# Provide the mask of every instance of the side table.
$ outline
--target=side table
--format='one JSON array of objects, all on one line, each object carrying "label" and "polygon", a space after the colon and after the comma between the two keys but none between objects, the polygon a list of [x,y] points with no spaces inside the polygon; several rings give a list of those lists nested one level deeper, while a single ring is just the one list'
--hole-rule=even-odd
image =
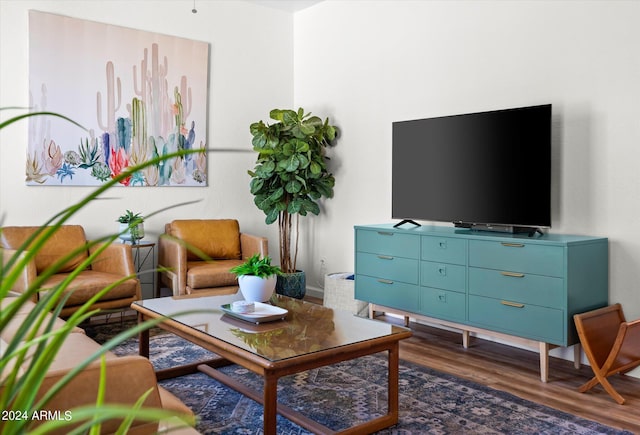
[{"label": "side table", "polygon": [[140,240],[136,243],[126,243],[132,245],[134,264],[141,286],[142,294],[144,300],[144,291],[146,285],[151,287],[150,293],[153,297],[157,297],[156,293],[155,278],[156,274],[155,259],[155,251],[156,243],[144,240]]}]

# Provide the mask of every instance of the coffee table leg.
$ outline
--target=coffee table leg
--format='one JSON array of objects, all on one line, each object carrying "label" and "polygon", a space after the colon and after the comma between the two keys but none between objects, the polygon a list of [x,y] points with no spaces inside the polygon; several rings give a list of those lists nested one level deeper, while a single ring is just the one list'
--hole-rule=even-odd
[{"label": "coffee table leg", "polygon": [[[145,329],[139,333],[139,355],[149,358],[149,329]],[[138,322],[139,324],[144,322],[144,316],[140,313],[138,313]]]},{"label": "coffee table leg", "polygon": [[263,425],[265,435],[276,435],[277,431],[277,386],[278,378],[270,373],[265,373],[264,378],[263,405],[263,418],[264,420]]},{"label": "coffee table leg", "polygon": [[389,349],[388,362],[388,413],[395,423],[392,424],[397,424],[399,417],[399,342],[397,342]]}]

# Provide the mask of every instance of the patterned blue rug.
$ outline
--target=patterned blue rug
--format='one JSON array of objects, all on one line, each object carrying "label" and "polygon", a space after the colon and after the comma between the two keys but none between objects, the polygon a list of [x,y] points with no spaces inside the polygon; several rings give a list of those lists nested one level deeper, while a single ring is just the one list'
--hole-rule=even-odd
[{"label": "patterned blue rug", "polygon": [[[592,434],[631,434],[518,398],[510,394],[401,360],[400,373],[400,424],[379,433],[384,434]],[[386,355],[374,355],[282,378],[279,382],[278,397],[280,402],[335,430],[343,429],[386,413],[387,400],[386,385]],[[196,374],[162,381],[161,385],[178,397],[200,417],[197,429],[204,434],[262,434],[262,406],[203,374]],[[210,358],[212,354],[178,337],[154,330],[150,339],[151,358],[156,368],[164,368]],[[233,365],[219,370],[261,392],[262,382],[260,377],[239,366]],[[278,434],[295,435],[310,433],[278,415]],[[98,341],[103,342],[115,332],[113,324],[88,329],[87,333]],[[136,354],[138,350],[137,339],[130,339],[115,350],[118,355]]]}]

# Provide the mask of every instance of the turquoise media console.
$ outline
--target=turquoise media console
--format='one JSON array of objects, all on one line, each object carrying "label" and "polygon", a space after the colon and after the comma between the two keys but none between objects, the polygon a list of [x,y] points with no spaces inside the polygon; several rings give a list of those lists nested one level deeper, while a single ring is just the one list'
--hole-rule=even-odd
[{"label": "turquoise media console", "polygon": [[538,348],[540,355],[540,378],[546,383],[548,379],[548,352],[553,347],[574,346],[574,361],[577,368],[580,364],[580,346],[573,320],[574,314],[608,305],[608,238],[553,234],[534,236],[475,231],[442,226],[429,226],[394,228],[392,224],[355,226],[355,298],[370,303],[370,316],[379,311],[393,313],[423,321],[462,330],[464,348],[469,346],[469,332],[487,335],[504,340]]}]

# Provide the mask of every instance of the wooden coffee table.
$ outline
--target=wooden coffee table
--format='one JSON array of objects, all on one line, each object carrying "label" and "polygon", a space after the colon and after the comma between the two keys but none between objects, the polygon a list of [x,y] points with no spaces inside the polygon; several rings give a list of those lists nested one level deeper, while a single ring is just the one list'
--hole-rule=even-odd
[{"label": "wooden coffee table", "polygon": [[[315,433],[321,434],[337,432],[277,402],[277,384],[280,377],[384,351],[388,352],[388,405],[387,414],[342,431],[340,433],[372,433],[396,424],[398,419],[399,341],[413,335],[407,328],[355,316],[351,313],[277,295],[271,299],[271,304],[287,310],[286,318],[259,324],[251,323],[225,313],[220,307],[242,299],[240,294],[220,296],[194,297],[167,297],[134,302],[131,307],[138,312],[139,321],[163,318],[160,327],[220,356],[213,360],[156,372],[160,379],[201,371],[263,405],[265,434],[277,434],[276,415],[281,414],[293,422]],[[215,369],[232,362],[263,376],[264,388],[262,392],[256,392]],[[149,357],[149,335],[147,331],[140,335],[140,354]]]}]

